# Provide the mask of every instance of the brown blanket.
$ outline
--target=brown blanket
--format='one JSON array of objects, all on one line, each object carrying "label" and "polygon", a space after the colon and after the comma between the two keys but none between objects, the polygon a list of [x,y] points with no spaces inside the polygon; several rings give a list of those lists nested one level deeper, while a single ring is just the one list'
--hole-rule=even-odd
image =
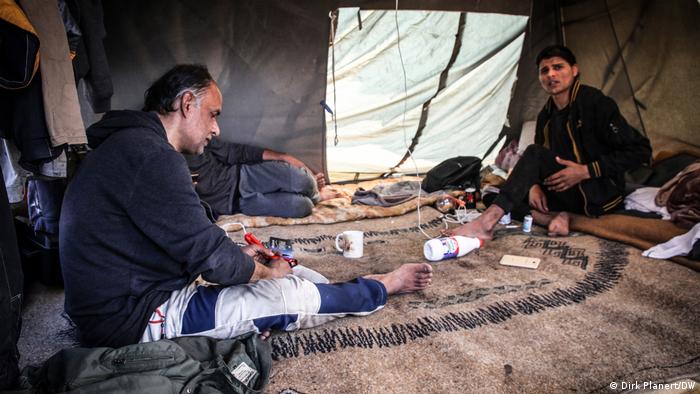
[{"label": "brown blanket", "polygon": [[[570,230],[579,231],[606,239],[621,242],[645,250],[655,245],[666,242],[676,236],[686,233],[688,230],[666,220],[641,218],[625,215],[610,214],[596,218],[591,218],[580,215],[571,215]],[[700,272],[700,263],[683,257],[673,257],[673,261],[691,268]]]}]

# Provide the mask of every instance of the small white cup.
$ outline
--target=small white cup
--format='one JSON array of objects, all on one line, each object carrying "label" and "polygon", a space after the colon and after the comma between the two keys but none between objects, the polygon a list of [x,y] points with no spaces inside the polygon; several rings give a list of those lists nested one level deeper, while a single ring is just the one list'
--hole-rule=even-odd
[{"label": "small white cup", "polygon": [[[345,231],[337,235],[335,239],[335,245],[337,250],[343,253],[343,256],[347,258],[360,258],[363,254],[363,231]],[[340,240],[342,237],[342,244]]]}]

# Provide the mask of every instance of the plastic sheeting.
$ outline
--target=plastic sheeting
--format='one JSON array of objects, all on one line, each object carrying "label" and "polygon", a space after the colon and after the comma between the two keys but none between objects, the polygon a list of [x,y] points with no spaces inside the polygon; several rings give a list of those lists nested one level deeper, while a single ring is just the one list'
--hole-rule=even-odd
[{"label": "plastic sheeting", "polygon": [[[326,115],[326,160],[329,173],[386,173],[400,162],[418,129],[423,104],[436,94],[441,74],[448,64],[454,48],[460,21],[460,12],[399,11],[363,11],[344,7],[339,13],[338,25],[333,47],[330,52],[326,101],[336,112],[339,144],[334,144],[335,130],[332,116]],[[481,157],[496,140],[504,124],[522,48],[527,16],[467,13],[460,49],[449,69],[445,86],[430,103],[426,125],[413,152],[415,163],[409,159],[395,171],[404,172],[425,171],[447,158],[460,155]],[[332,63],[335,56],[335,104]]]}]

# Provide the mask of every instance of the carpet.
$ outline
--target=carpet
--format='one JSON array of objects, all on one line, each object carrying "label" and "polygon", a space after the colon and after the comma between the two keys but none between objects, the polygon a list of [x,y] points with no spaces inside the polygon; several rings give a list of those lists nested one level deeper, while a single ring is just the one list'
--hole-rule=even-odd
[{"label": "carpet", "polygon": [[[678,264],[644,258],[636,248],[588,235],[548,238],[543,228],[536,226],[530,235],[515,229],[498,228],[494,240],[486,243],[482,249],[461,258],[434,263],[434,284],[425,292],[391,297],[384,309],[368,317],[347,317],[317,328],[291,333],[274,333],[271,339],[274,361],[268,393],[353,392],[615,392],[627,382],[657,381],[673,376],[700,375],[700,335],[696,334],[700,317],[700,291],[698,274]],[[422,247],[426,239],[416,228],[416,211],[402,216],[325,225],[279,226],[256,229],[254,234],[265,242],[270,236],[291,239],[299,262],[318,271],[334,281],[347,280],[365,274],[387,272],[406,262],[423,262]],[[347,260],[334,249],[334,236],[345,230],[365,231],[364,257]],[[541,258],[538,270],[502,266],[497,263],[505,253]],[[435,237],[443,227],[436,210],[426,207],[421,210],[425,230]],[[235,241],[242,237],[241,232],[229,234]]]}]

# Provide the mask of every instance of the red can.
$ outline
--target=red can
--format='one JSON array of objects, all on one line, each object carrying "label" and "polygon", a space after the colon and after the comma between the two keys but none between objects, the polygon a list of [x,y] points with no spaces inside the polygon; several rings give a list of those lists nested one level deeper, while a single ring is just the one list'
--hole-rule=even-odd
[{"label": "red can", "polygon": [[476,209],[476,189],[474,188],[468,188],[466,189],[465,190],[465,205],[466,209]]}]

